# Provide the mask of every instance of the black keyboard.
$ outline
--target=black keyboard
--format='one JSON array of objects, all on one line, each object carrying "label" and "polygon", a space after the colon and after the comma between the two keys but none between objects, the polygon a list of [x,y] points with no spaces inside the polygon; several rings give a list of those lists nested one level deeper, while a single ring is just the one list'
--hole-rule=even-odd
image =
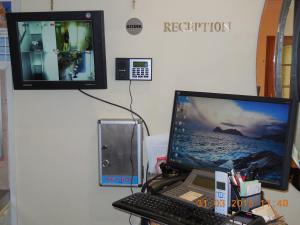
[{"label": "black keyboard", "polygon": [[112,205],[117,208],[139,216],[154,220],[165,224],[172,225],[218,225],[225,224],[229,221],[228,217],[224,216],[220,214],[216,214],[212,211],[207,209],[198,207],[166,196],[160,195],[153,195],[142,193],[136,193],[115,202]]}]

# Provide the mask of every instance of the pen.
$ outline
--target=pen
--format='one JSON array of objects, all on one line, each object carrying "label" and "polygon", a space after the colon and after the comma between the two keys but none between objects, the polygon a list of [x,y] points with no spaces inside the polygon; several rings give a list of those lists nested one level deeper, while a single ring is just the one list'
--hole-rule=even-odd
[{"label": "pen", "polygon": [[243,180],[239,172],[237,172],[236,177],[239,183],[239,186],[242,182],[243,184]]},{"label": "pen", "polygon": [[231,171],[231,176],[232,174],[231,179],[232,183],[237,186],[238,184],[235,178],[235,174],[233,168]]}]

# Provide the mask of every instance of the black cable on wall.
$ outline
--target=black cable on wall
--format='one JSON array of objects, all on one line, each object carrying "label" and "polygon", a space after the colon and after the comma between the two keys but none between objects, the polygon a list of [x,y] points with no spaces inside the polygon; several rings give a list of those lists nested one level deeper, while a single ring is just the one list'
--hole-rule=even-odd
[{"label": "black cable on wall", "polygon": [[105,103],[122,109],[127,111],[135,115],[139,118],[141,119],[145,126],[147,133],[148,136],[150,136],[150,133],[147,125],[144,119],[137,113],[132,110],[125,107],[108,101],[97,97],[90,94],[80,89],[78,89],[79,91],[80,92],[89,97]]}]

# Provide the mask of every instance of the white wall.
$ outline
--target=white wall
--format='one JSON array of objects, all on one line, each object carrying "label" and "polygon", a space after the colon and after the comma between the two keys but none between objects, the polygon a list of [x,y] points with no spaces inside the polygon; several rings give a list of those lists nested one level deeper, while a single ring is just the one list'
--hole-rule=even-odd
[{"label": "white wall", "polygon": [[[255,94],[255,62],[258,27],[263,4],[263,0],[163,0],[136,0],[136,10],[132,10],[130,0],[91,0],[87,1],[71,0],[54,1],[54,10],[63,10],[104,9],[105,13],[108,90],[93,90],[88,92],[99,97],[127,106],[129,105],[128,82],[114,80],[114,57],[153,57],[153,82],[134,82],[133,87],[134,102],[133,108],[145,118],[152,134],[164,133],[169,131],[174,89],[245,94]],[[97,140],[96,123],[99,118],[131,118],[128,113],[88,98],[75,90],[63,91],[14,91],[14,120],[17,173],[17,204],[19,225],[109,225],[128,224],[128,216],[112,208],[111,202],[131,193],[127,188],[99,188],[97,184]],[[207,22],[232,21],[232,31],[225,33],[195,33],[191,32],[179,33],[163,33],[163,21],[188,21]],[[23,11],[44,11],[50,9],[49,0],[22,0],[21,4]],[[144,29],[140,35],[130,37],[125,30],[126,21],[132,17],[138,17],[143,21]],[[289,224],[296,224],[296,213],[287,212]],[[283,195],[290,199],[299,198],[300,193],[290,192]]]}]

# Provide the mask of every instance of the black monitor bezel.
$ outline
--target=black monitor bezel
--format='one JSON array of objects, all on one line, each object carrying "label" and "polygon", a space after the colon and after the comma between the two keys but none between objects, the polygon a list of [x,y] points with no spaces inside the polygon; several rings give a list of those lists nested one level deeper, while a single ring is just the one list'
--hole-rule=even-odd
[{"label": "black monitor bezel", "polygon": [[[282,179],[279,185],[262,181],[262,186],[265,187],[280,190],[286,190],[288,187],[289,174],[291,161],[292,150],[294,141],[295,130],[296,124],[297,108],[298,102],[291,99],[265,97],[253,96],[240,95],[228,94],[212,93],[204,92],[184,91],[176,90],[173,103],[173,107],[171,124],[169,140],[168,146],[167,163],[171,166],[177,169],[184,171],[190,171],[196,168],[189,167],[175,161],[170,160],[171,148],[173,140],[174,126],[174,121],[175,121],[177,97],[178,95],[200,97],[213,98],[233,100],[237,100],[252,101],[274,103],[282,103],[290,105],[287,133],[285,146],[287,150],[284,160],[284,165],[286,165],[283,170],[283,174]],[[200,169],[212,171],[212,169],[205,167],[200,167],[196,169]]]},{"label": "black monitor bezel", "polygon": [[[91,11],[70,11],[48,12],[14,12],[6,14],[10,48],[12,72],[13,76],[14,89],[19,90],[30,90],[53,89],[107,89],[106,59],[104,25],[104,12],[101,10],[93,10]],[[92,22],[93,32],[93,42],[95,70],[95,81],[23,81],[22,68],[18,36],[17,23],[25,21],[69,21],[71,20],[88,20]]]}]

